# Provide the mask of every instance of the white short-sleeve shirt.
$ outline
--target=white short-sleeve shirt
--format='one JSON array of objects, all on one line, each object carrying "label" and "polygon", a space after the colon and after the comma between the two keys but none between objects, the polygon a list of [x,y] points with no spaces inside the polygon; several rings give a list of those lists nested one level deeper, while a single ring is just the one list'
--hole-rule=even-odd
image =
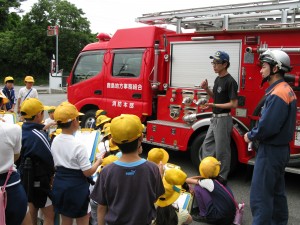
[{"label": "white short-sleeve shirt", "polygon": [[44,125],[47,125],[54,122],[56,121],[50,118],[48,118],[44,121]]},{"label": "white short-sleeve shirt", "polygon": [[6,173],[9,169],[14,163],[14,154],[19,154],[21,149],[21,141],[22,137],[21,128],[19,125],[6,123],[0,123],[0,141],[1,145],[0,150],[0,174],[2,173]]},{"label": "white short-sleeve shirt", "polygon": [[54,163],[55,167],[60,166],[71,169],[79,169],[83,171],[87,170],[91,168],[91,163],[89,160],[88,152],[85,146],[77,140],[75,138],[73,135],[63,134],[59,134],[59,135],[55,137],[52,143],[51,147],[51,151],[54,161]]},{"label": "white short-sleeve shirt", "polygon": [[18,95],[18,100],[19,98],[21,99],[21,103],[27,98],[38,98],[38,93],[36,89],[34,88],[28,89],[25,87],[23,87],[19,90]]}]

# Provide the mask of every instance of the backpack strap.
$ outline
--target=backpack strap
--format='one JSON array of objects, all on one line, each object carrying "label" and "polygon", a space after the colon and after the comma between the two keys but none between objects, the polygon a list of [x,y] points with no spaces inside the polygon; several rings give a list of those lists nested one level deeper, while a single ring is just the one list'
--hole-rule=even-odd
[{"label": "backpack strap", "polygon": [[224,186],[225,185],[222,185],[219,181],[215,179],[215,180],[228,194],[234,203],[237,209],[239,208],[237,203],[234,199],[232,195]]},{"label": "backpack strap", "polygon": [[23,101],[26,99],[31,92],[32,91],[32,87],[30,90],[24,98]]}]

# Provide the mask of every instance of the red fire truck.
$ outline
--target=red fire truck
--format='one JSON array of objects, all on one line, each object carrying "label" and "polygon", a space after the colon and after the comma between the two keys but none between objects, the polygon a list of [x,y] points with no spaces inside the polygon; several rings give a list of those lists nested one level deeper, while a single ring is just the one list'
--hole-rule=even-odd
[{"label": "red fire truck", "polygon": [[[238,106],[232,113],[234,124],[232,135],[232,155],[231,164],[233,169],[238,162],[249,164],[254,164],[255,151],[249,151],[248,147],[243,138],[244,134],[256,124],[263,104],[266,85],[260,88],[261,78],[259,60],[259,55],[268,49],[281,49],[289,54],[293,68],[291,74],[286,74],[286,80],[294,89],[299,100],[300,54],[300,23],[299,17],[300,1],[271,1],[203,8],[159,12],[140,16],[135,20],[148,26],[117,30],[112,37],[103,33],[98,35],[99,42],[89,44],[81,51],[67,80],[67,86],[68,100],[86,115],[82,119],[82,126],[89,127],[94,121],[95,110],[105,109],[112,118],[121,114],[126,113],[138,115],[147,127],[147,132],[144,142],[170,150],[190,152],[192,164],[199,165],[200,159],[201,145],[205,137],[209,125],[212,112],[201,108],[201,101],[211,101],[204,90],[198,86],[206,78],[212,87],[216,75],[212,68],[209,57],[219,50],[226,51],[230,56],[230,64],[229,72],[236,80],[238,84]],[[294,140],[290,143],[291,149],[291,155],[290,166],[300,166],[300,110],[297,115]],[[176,31],[165,29],[166,25],[176,25]],[[197,119],[193,121],[185,119],[194,114]],[[183,33],[181,29],[194,29],[189,33]],[[299,170],[288,167],[287,171],[294,172]]]}]

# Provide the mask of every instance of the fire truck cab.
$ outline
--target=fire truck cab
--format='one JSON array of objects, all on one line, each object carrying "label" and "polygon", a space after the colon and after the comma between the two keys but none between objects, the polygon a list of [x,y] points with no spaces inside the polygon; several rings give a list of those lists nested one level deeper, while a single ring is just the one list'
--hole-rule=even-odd
[{"label": "fire truck cab", "polygon": [[[219,50],[227,52],[230,57],[230,66],[228,70],[238,83],[238,107],[231,112],[234,123],[231,142],[232,152],[231,164],[233,169],[238,162],[249,164],[254,164],[255,151],[249,149],[243,138],[244,134],[256,125],[264,100],[265,89],[267,85],[260,87],[261,80],[259,60],[259,55],[268,49],[281,49],[290,55],[293,71],[284,78],[293,88],[299,100],[300,54],[299,0],[296,1],[271,1],[214,7],[169,11],[143,15],[135,20],[149,26],[136,28],[120,29],[111,37],[104,34],[98,34],[98,42],[89,44],[81,51],[67,80],[67,88],[68,100],[86,115],[82,117],[82,126],[89,127],[93,124],[96,109],[105,109],[112,118],[123,113],[138,115],[147,128],[147,133],[144,142],[153,145],[176,151],[186,151],[190,153],[193,164],[198,167],[201,157],[201,146],[210,123],[212,112],[202,108],[203,102],[211,101],[204,90],[198,85],[206,78],[211,88],[217,75],[213,71],[209,57]],[[291,150],[290,167],[286,171],[300,173],[296,166],[300,166],[300,110],[297,117],[294,140],[290,142]],[[160,24],[171,24],[176,26],[176,31],[167,29]],[[183,33],[182,28],[195,30],[189,33]]]}]

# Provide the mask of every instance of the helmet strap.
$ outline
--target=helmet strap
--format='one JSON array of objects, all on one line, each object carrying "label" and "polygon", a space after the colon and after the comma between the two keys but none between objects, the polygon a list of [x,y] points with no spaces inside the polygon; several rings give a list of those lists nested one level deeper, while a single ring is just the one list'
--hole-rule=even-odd
[{"label": "helmet strap", "polygon": [[269,63],[270,67],[270,71],[271,71],[269,75],[262,79],[262,81],[260,87],[263,87],[263,85],[267,80],[269,82],[271,78],[271,76],[275,74],[273,71],[274,65],[270,65]]}]

